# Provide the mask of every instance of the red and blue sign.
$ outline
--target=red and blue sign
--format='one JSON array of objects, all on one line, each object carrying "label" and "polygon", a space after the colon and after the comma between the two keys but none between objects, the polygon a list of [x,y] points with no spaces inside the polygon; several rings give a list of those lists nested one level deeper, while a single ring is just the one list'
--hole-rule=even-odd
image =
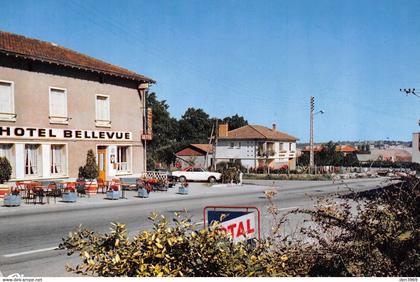
[{"label": "red and blue sign", "polygon": [[216,222],[219,224],[219,228],[232,238],[234,242],[256,238],[260,239],[260,212],[258,208],[251,206],[208,206],[204,208],[204,219],[205,225],[209,226]]}]

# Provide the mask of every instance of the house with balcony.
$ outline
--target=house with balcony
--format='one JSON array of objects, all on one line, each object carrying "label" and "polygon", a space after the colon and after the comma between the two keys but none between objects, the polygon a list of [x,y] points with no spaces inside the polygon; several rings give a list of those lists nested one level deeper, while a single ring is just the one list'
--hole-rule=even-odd
[{"label": "house with balcony", "polygon": [[296,169],[296,142],[298,138],[283,132],[278,131],[275,124],[270,128],[259,125],[247,125],[230,131],[227,124],[221,124],[219,127],[217,140],[214,152],[216,163],[225,162],[234,162],[240,160],[241,164],[248,169],[252,169],[264,167],[269,167],[272,169],[276,169],[287,166],[291,169]]}]

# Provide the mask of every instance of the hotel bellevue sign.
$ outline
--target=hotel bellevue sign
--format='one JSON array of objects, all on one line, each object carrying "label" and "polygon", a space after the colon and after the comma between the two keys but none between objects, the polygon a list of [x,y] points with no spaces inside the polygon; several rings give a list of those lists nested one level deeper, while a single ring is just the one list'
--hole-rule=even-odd
[{"label": "hotel bellevue sign", "polygon": [[48,139],[71,140],[101,140],[124,141],[132,141],[132,132],[110,131],[84,130],[72,129],[45,128],[25,127],[0,126],[0,138],[11,138],[34,139]]}]

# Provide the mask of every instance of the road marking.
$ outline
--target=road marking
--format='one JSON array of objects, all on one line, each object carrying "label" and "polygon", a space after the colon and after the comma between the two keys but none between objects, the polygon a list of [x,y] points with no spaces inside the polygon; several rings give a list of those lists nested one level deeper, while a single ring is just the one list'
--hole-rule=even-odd
[{"label": "road marking", "polygon": [[195,225],[199,225],[204,224],[204,221],[199,221],[201,222],[196,222]]},{"label": "road marking", "polygon": [[49,251],[54,250],[58,248],[59,247],[56,246],[52,247],[46,248],[34,250],[22,252],[9,254],[4,255],[2,256],[7,258],[19,256],[32,254],[36,253]]},{"label": "road marking", "polygon": [[278,209],[279,211],[283,210],[296,209],[300,207],[296,206],[294,207],[280,208]]}]

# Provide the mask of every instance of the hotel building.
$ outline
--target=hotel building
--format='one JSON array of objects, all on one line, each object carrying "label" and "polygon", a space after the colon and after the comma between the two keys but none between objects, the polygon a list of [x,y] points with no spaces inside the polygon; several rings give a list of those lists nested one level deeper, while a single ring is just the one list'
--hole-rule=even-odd
[{"label": "hotel building", "polygon": [[0,31],[0,156],[7,157],[13,167],[12,180],[26,180],[64,178],[77,178],[79,167],[85,164],[87,152],[91,148],[96,154],[101,179],[108,180],[117,177],[138,175],[145,171],[145,142],[151,138],[151,134],[147,134],[144,123],[146,114],[145,105],[145,93],[153,80],[144,76],[79,53],[55,44]]}]

